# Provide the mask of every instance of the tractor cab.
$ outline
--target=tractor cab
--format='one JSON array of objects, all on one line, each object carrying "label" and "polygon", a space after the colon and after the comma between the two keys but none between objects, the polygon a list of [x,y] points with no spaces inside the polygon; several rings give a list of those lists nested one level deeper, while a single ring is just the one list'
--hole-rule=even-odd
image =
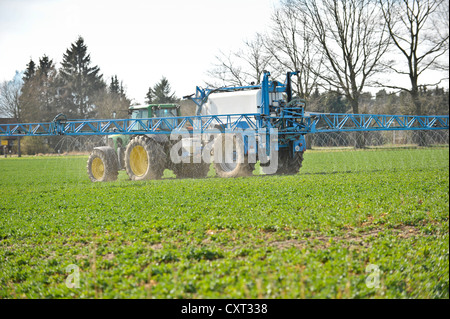
[{"label": "tractor cab", "polygon": [[[172,126],[178,124],[176,119],[168,119],[172,117],[177,117],[181,116],[180,105],[176,104],[151,104],[147,106],[131,106],[129,110],[129,114],[131,115],[131,119],[138,119],[161,118],[165,119],[161,126],[161,130],[171,130],[169,126],[170,125]],[[140,130],[141,128],[139,124],[136,128],[136,130]]]},{"label": "tractor cab", "polygon": [[[168,124],[172,126],[178,124],[177,119],[169,119],[175,117],[179,117],[181,114],[180,109],[180,105],[176,104],[152,104],[144,106],[131,106],[128,111],[131,119],[148,119],[157,117],[158,118],[164,118],[165,122],[162,123],[160,127],[163,131],[167,130],[169,131],[171,130]],[[118,135],[109,135],[107,144],[111,147],[116,151],[120,148],[124,150],[130,139],[130,135],[116,134]],[[143,128],[141,124],[137,123],[133,128],[134,131],[142,130]],[[149,123],[144,122],[144,124],[148,126]]]}]

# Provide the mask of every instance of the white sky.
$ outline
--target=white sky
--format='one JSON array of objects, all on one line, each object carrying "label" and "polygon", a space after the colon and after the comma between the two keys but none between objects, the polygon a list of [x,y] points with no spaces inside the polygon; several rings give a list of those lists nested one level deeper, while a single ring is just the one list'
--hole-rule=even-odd
[{"label": "white sky", "polygon": [[142,103],[149,88],[165,76],[178,97],[194,93],[196,85],[203,85],[207,78],[206,73],[211,67],[219,50],[227,51],[240,48],[245,39],[251,39],[256,32],[264,31],[277,0],[96,0],[0,0],[0,81],[11,80],[17,71],[24,70],[31,57],[36,63],[45,54],[52,58],[59,69],[63,54],[80,35],[84,38],[93,65],[98,65],[108,83],[111,76],[117,74],[119,80],[123,80],[128,96],[137,102]]},{"label": "white sky", "polygon": [[[253,38],[256,32],[264,32],[268,28],[271,13],[280,0],[19,0],[0,0],[0,81],[11,80],[17,71],[23,71],[31,57],[36,63],[46,53],[59,67],[66,49],[81,35],[84,39],[91,57],[92,64],[99,66],[105,80],[109,83],[110,77],[116,74],[126,87],[127,95],[136,102],[143,103],[148,89],[165,76],[178,97],[194,93],[196,85],[203,85],[207,77],[206,72],[211,69],[220,50],[226,52],[242,49],[244,40]],[[429,71],[420,78],[427,83],[433,83],[442,76],[436,72]],[[391,74],[381,77],[391,79],[398,84],[408,86],[408,77],[399,78]],[[379,90],[368,87],[364,90],[375,92]],[[448,89],[448,80],[440,84]]]}]

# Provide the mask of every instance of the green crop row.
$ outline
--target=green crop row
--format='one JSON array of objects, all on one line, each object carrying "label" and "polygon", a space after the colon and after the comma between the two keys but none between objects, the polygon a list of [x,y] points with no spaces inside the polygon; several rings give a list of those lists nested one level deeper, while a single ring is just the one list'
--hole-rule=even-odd
[{"label": "green crop row", "polygon": [[[215,178],[213,169],[207,179],[177,179],[167,170],[163,179],[141,182],[130,182],[124,172],[120,172],[118,181],[111,183],[90,183],[86,171],[86,157],[14,158],[0,160],[0,298],[449,298],[449,207],[449,148],[424,149],[306,152],[301,172],[294,176],[260,175],[256,169],[253,177],[230,179]],[[78,282],[80,287],[72,287],[67,283]]]}]

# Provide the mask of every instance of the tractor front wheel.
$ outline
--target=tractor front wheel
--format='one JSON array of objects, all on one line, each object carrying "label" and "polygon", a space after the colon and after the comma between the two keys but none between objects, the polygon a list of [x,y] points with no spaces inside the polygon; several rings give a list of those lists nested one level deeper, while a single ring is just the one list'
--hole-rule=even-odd
[{"label": "tractor front wheel", "polygon": [[111,147],[105,146],[103,147],[97,147],[93,150],[88,159],[87,164],[87,170],[89,177],[92,182],[99,182],[116,181],[118,174],[118,163],[117,156],[114,150]]}]

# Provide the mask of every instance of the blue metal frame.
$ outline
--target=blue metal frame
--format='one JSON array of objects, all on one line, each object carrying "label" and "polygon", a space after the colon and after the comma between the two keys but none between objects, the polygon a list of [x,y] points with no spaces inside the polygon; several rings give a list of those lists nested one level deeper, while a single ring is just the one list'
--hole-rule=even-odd
[{"label": "blue metal frame", "polygon": [[[262,82],[258,85],[235,87],[225,87],[214,89],[196,87],[196,93],[188,97],[197,105],[196,116],[147,118],[143,119],[114,119],[92,120],[68,120],[63,116],[58,115],[53,122],[40,123],[0,124],[0,136],[43,136],[66,135],[72,136],[87,135],[138,134],[166,134],[186,132],[188,127],[192,127],[193,133],[216,133],[246,130],[246,134],[251,134],[251,130],[258,134],[264,133],[268,136],[276,129],[278,133],[278,144],[275,149],[291,149],[293,153],[304,151],[306,146],[304,134],[325,132],[380,131],[411,130],[434,130],[449,129],[449,116],[387,115],[364,114],[310,113],[305,113],[305,101],[297,98],[292,98],[291,79],[298,72],[288,72],[284,84],[269,80],[270,72],[264,72]],[[202,106],[206,103],[210,94],[217,92],[228,92],[254,89],[261,89],[261,106],[258,113],[247,114],[201,115]],[[287,97],[286,101],[277,101],[276,105],[271,105],[270,93],[286,93]]]},{"label": "blue metal frame", "polygon": [[309,122],[307,125],[310,129],[310,133],[322,132],[361,131],[378,131],[382,130],[386,131],[405,130],[430,130],[449,129],[449,116],[428,116],[406,115],[385,115],[363,114],[333,114],[311,113],[304,119]]},{"label": "blue metal frame", "polygon": [[[70,136],[93,135],[132,134],[168,134],[175,133],[187,130],[187,126],[191,126],[196,133],[212,132],[213,131],[210,127],[211,123],[230,131],[240,130],[249,128],[256,130],[261,127],[261,121],[260,114],[237,114],[202,116],[168,117],[160,118],[134,119],[81,120],[57,121],[53,122],[39,123],[0,124],[0,136],[47,136],[66,135]],[[222,130],[216,130],[219,134]]]},{"label": "blue metal frame", "polygon": [[[278,135],[291,134],[300,135],[312,133],[327,132],[377,131],[412,130],[432,130],[449,129],[449,116],[385,115],[363,114],[330,114],[320,113],[300,114],[296,115],[291,113],[285,116],[271,117],[265,117],[258,113],[175,117],[139,119],[76,120],[35,123],[0,124],[0,136],[44,136],[67,135],[71,136],[84,135],[140,134],[168,134],[185,130],[187,126],[192,126],[193,130],[199,133],[211,132],[211,124],[232,131],[250,128],[255,130],[278,128]],[[139,124],[143,129],[132,130]],[[284,121],[284,126],[275,125]],[[166,126],[170,129],[163,130],[161,126]]]}]

